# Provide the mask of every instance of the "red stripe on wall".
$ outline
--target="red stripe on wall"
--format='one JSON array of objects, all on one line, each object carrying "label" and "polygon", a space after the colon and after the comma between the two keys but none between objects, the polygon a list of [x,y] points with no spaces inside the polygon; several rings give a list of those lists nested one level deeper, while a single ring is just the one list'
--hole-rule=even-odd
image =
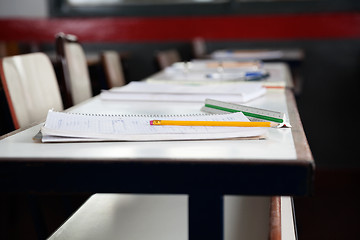
[{"label": "red stripe on wall", "polygon": [[200,36],[207,40],[280,40],[303,39],[329,39],[352,38],[360,38],[360,13],[320,13],[314,14],[270,15],[228,16],[194,17],[153,17],[149,18],[141,17],[86,18],[46,19],[0,19],[0,41],[27,41],[54,42],[54,36],[58,31],[78,35],[80,42],[139,42],[178,41],[186,41]]}]

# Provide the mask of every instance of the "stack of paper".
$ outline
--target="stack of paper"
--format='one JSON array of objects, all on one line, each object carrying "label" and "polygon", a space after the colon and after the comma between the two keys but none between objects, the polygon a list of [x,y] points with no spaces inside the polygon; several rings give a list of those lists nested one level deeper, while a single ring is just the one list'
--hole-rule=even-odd
[{"label": "stack of paper", "polygon": [[181,116],[177,115],[171,116],[168,115],[164,116],[159,115],[149,116],[124,116],[84,114],[68,113],[49,111],[45,124],[41,129],[42,137],[42,142],[68,142],[91,141],[149,141],[172,140],[192,140],[242,138],[260,139],[264,135],[266,130],[264,128],[250,127],[220,127],[198,126],[160,126],[150,125],[150,121],[157,120],[164,120],[227,121],[250,121],[241,113],[217,115],[207,115],[203,114],[197,115],[187,115]]},{"label": "stack of paper", "polygon": [[195,60],[197,61],[175,63],[171,66],[166,68],[165,70],[153,75],[146,79],[147,82],[152,83],[194,84],[199,85],[219,84],[248,83],[258,82],[267,88],[272,88],[283,89],[287,86],[292,87],[290,70],[286,64],[278,63],[264,63],[257,61],[226,61],[204,60]]},{"label": "stack of paper", "polygon": [[164,82],[201,84],[216,83],[220,83],[258,80],[267,78],[269,74],[263,67],[262,63],[258,61],[243,62],[233,61],[225,61],[203,60],[195,60],[197,61],[185,62],[178,62],[168,67],[163,71],[150,77],[147,81],[160,81]]},{"label": "stack of paper", "polygon": [[261,83],[257,83],[241,84],[242,83],[224,84],[198,85],[192,85],[159,83],[159,84],[144,82],[133,82],[123,87],[115,88],[106,91],[102,91],[100,95],[103,100],[145,101],[170,101],[193,102],[204,102],[206,98],[211,98],[224,101],[243,103],[252,100],[265,94],[266,90]]}]

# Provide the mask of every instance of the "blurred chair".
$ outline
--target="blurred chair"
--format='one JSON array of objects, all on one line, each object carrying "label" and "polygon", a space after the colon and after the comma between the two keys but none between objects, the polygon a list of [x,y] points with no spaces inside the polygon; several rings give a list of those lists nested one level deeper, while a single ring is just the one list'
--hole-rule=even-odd
[{"label": "blurred chair", "polygon": [[156,58],[158,65],[160,69],[164,69],[169,66],[176,62],[180,62],[181,60],[181,58],[179,52],[175,49],[168,49],[170,50],[158,51],[156,54]]},{"label": "blurred chair", "polygon": [[37,121],[44,120],[49,109],[53,108],[59,111],[63,111],[63,105],[58,84],[54,70],[49,58],[43,53],[33,53],[29,54],[26,54],[2,58],[0,66],[0,71],[2,83],[14,125],[16,129],[26,127]]},{"label": "blurred chair", "polygon": [[56,34],[56,43],[57,59],[60,64],[60,77],[59,81],[62,92],[64,104],[66,108],[70,107],[90,98],[93,96],[92,91],[91,82],[88,69],[86,57],[83,49],[79,42],[77,41],[77,37],[73,35],[61,33]]},{"label": "blurred chair", "polygon": [[194,58],[200,59],[198,58],[204,58],[206,55],[206,50],[207,52],[205,40],[203,38],[197,37],[192,40],[192,46],[193,54]]},{"label": "blurred chair", "polygon": [[123,68],[121,62],[120,54],[118,52],[114,51],[103,51],[101,55],[102,62],[106,77],[106,81],[107,85],[108,88],[119,87],[125,85],[126,83],[124,75]]}]

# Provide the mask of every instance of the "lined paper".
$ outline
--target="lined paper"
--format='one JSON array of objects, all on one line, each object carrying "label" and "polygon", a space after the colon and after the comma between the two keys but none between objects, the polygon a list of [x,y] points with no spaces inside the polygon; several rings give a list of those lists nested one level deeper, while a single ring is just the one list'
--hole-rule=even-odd
[{"label": "lined paper", "polygon": [[50,111],[44,126],[41,129],[43,136],[42,142],[60,141],[64,142],[79,141],[145,141],[168,140],[185,140],[208,139],[214,139],[235,138],[260,136],[264,135],[266,130],[262,128],[226,127],[192,126],[158,126],[150,125],[150,121],[155,120],[191,120],[214,121],[250,121],[242,113],[211,115],[172,116],[125,116],[103,115],[90,115],[58,112]]}]

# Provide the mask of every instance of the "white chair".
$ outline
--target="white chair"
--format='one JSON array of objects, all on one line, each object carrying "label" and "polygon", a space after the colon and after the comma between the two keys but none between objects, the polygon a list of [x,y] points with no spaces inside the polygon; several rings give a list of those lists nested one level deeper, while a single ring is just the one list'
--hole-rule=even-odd
[{"label": "white chair", "polygon": [[108,88],[119,87],[125,85],[126,83],[122,66],[121,61],[120,55],[117,51],[106,51],[102,52],[101,56],[102,62],[106,76],[106,80]]},{"label": "white chair", "polygon": [[81,45],[77,40],[77,36],[62,33],[56,34],[56,45],[58,60],[61,64],[60,65],[62,71],[61,78],[63,86],[65,92],[64,103],[66,107],[70,107],[90,98],[93,96],[92,91],[91,82],[86,58],[85,53]]},{"label": "white chair", "polygon": [[0,66],[0,70],[2,83],[9,106],[14,125],[16,129],[26,127],[34,123],[45,119],[49,109],[53,108],[59,111],[63,111],[63,105],[58,84],[54,70],[49,58],[43,53],[29,53],[31,54],[26,54],[2,58]]}]

